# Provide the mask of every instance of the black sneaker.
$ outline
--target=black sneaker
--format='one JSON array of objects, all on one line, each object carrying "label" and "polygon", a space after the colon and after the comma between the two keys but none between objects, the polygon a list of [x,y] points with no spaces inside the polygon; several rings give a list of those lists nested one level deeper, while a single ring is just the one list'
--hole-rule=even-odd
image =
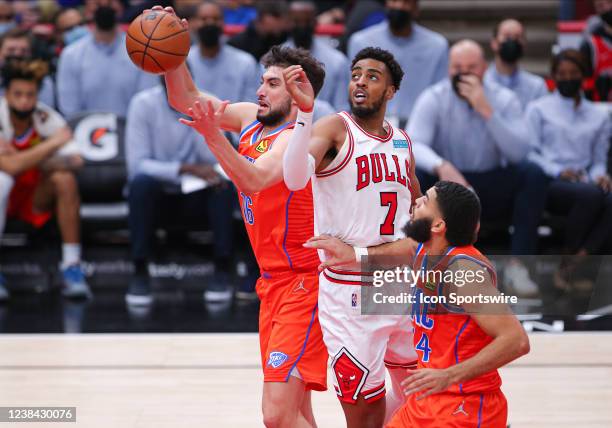
[{"label": "black sneaker", "polygon": [[151,291],[150,280],[148,276],[142,275],[134,275],[130,283],[128,290],[125,296],[126,303],[131,306],[147,306],[153,304],[153,296]]},{"label": "black sneaker", "polygon": [[223,272],[219,272],[214,274],[212,281],[209,282],[206,289],[204,293],[204,300],[210,303],[221,302],[225,302],[230,301],[232,297],[232,293],[230,285],[230,279],[229,274]]}]

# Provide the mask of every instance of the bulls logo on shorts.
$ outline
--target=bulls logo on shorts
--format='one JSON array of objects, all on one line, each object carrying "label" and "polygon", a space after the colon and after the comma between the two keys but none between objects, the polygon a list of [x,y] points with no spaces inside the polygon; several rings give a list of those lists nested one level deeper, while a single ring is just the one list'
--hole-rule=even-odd
[{"label": "bulls logo on shorts", "polygon": [[364,366],[345,349],[347,348],[342,348],[335,357],[332,363],[332,369],[336,378],[337,387],[336,388],[337,395],[347,401],[356,401],[360,392],[361,392],[370,371]]}]

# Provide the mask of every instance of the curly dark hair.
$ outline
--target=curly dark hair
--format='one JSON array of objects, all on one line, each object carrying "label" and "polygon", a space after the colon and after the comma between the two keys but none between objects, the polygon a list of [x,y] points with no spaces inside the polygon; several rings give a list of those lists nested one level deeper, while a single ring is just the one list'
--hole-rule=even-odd
[{"label": "curly dark hair", "polygon": [[316,96],[319,92],[323,85],[325,77],[325,72],[323,64],[316,60],[307,50],[300,48],[294,48],[279,46],[273,46],[261,59],[262,65],[266,68],[273,66],[286,67],[293,65],[301,65],[309,80]]},{"label": "curly dark hair", "polygon": [[39,60],[9,59],[2,68],[2,85],[5,89],[9,88],[11,81],[18,80],[32,81],[40,88],[43,78],[48,74],[48,65],[45,61]]},{"label": "curly dark hair", "polygon": [[404,73],[401,67],[394,57],[393,54],[386,50],[376,47],[368,47],[359,51],[353,59],[351,65],[351,71],[357,62],[363,59],[373,59],[384,63],[389,71],[391,75],[393,86],[395,87],[396,91],[399,90]]},{"label": "curly dark hair", "polygon": [[551,65],[551,75],[554,76],[559,68],[560,63],[564,61],[568,61],[574,63],[580,70],[583,76],[587,75],[586,74],[586,68],[585,59],[582,53],[575,49],[568,49],[563,50],[557,54],[552,58]]},{"label": "curly dark hair", "polygon": [[446,234],[446,238],[449,243],[454,246],[464,246],[473,244],[476,240],[477,231],[481,213],[481,205],[478,196],[471,190],[462,185],[453,182],[445,181],[439,181],[435,185],[437,203],[447,227]]}]

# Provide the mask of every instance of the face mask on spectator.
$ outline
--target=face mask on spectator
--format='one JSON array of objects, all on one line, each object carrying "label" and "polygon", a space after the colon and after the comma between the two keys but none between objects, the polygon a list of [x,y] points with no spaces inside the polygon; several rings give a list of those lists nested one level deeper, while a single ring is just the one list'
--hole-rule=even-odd
[{"label": "face mask on spectator", "polygon": [[63,37],[64,45],[67,46],[89,33],[88,29],[84,25],[80,25],[74,27],[69,30],[64,32]]},{"label": "face mask on spectator", "polygon": [[292,37],[296,47],[301,47],[309,50],[312,44],[315,28],[311,25],[307,26],[295,26],[292,32]]},{"label": "face mask on spectator", "polygon": [[518,40],[512,39],[508,39],[501,43],[500,46],[499,55],[504,62],[509,63],[514,63],[520,59],[523,55],[523,45]]},{"label": "face mask on spectator", "polygon": [[395,30],[399,30],[411,25],[412,17],[411,12],[405,10],[399,9],[387,9],[387,16],[389,23],[390,27]]},{"label": "face mask on spectator", "polygon": [[220,26],[212,24],[213,25],[205,25],[199,28],[198,33],[198,37],[203,46],[210,47],[214,47],[219,45],[219,41],[223,30]]},{"label": "face mask on spectator", "polygon": [[16,23],[11,21],[12,22],[8,22],[0,23],[0,35],[2,35],[8,31],[16,27]]},{"label": "face mask on spectator", "polygon": [[10,109],[11,113],[15,115],[18,119],[23,120],[27,119],[32,116],[33,112],[34,112],[35,108],[30,109],[26,110],[19,110],[13,107],[10,107]]},{"label": "face mask on spectator", "polygon": [[465,97],[464,96],[460,94],[458,84],[461,81],[462,77],[467,75],[467,73],[458,73],[454,75],[453,75],[451,79],[452,87],[454,91],[457,95],[460,98],[465,99]]},{"label": "face mask on spectator", "polygon": [[106,31],[112,30],[115,27],[117,18],[116,17],[116,11],[112,7],[106,6],[100,6],[95,10],[94,17],[94,21],[96,26],[99,30]]},{"label": "face mask on spectator", "polygon": [[566,80],[557,80],[556,85],[559,92],[563,97],[570,98],[575,98],[579,93],[581,88],[582,80],[580,79],[568,79]]},{"label": "face mask on spectator", "polygon": [[612,9],[608,10],[608,11],[601,14],[600,17],[604,23],[608,24],[607,25],[612,27]]},{"label": "face mask on spectator", "polygon": [[262,41],[265,46],[269,46],[270,47],[284,43],[286,40],[286,34],[284,33],[277,34],[273,33],[267,33],[269,34],[264,34],[262,37]]}]

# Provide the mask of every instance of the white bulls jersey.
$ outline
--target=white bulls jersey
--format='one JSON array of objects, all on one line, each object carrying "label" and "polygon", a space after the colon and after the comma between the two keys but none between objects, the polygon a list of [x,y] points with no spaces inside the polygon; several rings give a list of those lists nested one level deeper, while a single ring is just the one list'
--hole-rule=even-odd
[{"label": "white bulls jersey", "polygon": [[315,211],[315,230],[317,234],[328,234],[338,238],[352,246],[367,247],[397,240],[404,236],[401,230],[410,218],[413,185],[410,181],[412,143],[405,132],[386,123],[388,134],[384,137],[375,136],[363,130],[346,111],[338,114],[344,122],[347,132],[346,139],[337,156],[325,170],[317,173],[313,181],[313,191]]}]

